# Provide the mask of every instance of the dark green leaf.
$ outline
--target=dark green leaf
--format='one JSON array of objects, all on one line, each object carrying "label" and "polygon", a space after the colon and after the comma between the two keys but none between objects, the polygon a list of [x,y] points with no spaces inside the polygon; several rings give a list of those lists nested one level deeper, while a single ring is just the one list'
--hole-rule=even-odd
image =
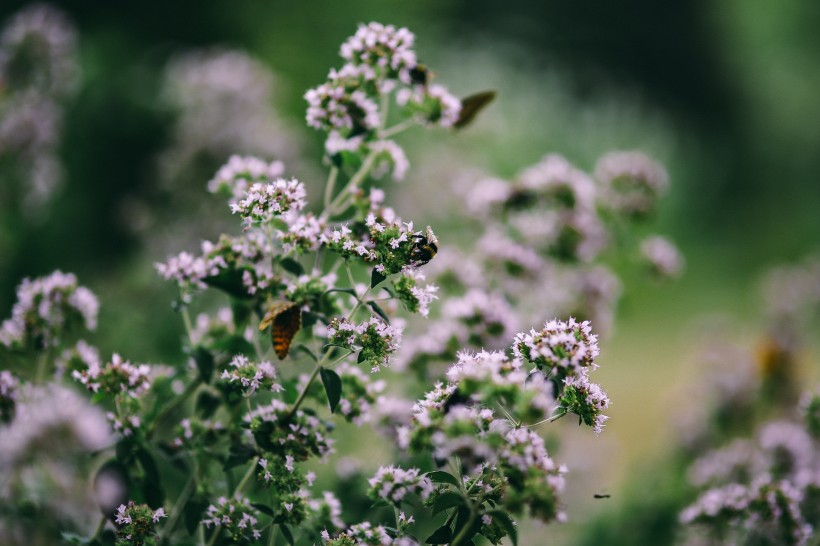
[{"label": "dark green leaf", "polygon": [[91,400],[92,404],[98,404],[104,400],[106,399],[107,395],[105,392],[97,392],[92,395],[92,396]]},{"label": "dark green leaf", "polygon": [[496,96],[496,91],[484,91],[468,96],[461,100],[461,110],[458,119],[454,125],[455,129],[461,129],[467,126],[476,118],[477,114],[487,106]]},{"label": "dark green leaf", "polygon": [[447,544],[451,541],[453,537],[453,533],[449,526],[445,525],[440,527],[431,535],[426,539],[425,543],[430,544]]},{"label": "dark green leaf", "polygon": [[360,351],[358,354],[357,361],[357,363],[361,364],[362,363],[366,361],[368,359],[366,359],[364,351]]},{"label": "dark green leaf", "polygon": [[280,264],[284,270],[298,277],[299,276],[304,274],[304,268],[299,262],[292,258],[288,257],[280,260]]},{"label": "dark green leaf", "polygon": [[144,474],[142,491],[146,502],[153,509],[159,508],[164,503],[165,497],[164,491],[160,477],[159,471],[153,456],[145,447],[140,447],[136,450],[135,454],[143,470]]},{"label": "dark green leaf", "polygon": [[115,451],[117,459],[123,464],[126,465],[130,463],[132,459],[133,455],[133,448],[134,444],[127,438],[123,438],[116,444]]},{"label": "dark green leaf", "polygon": [[249,299],[253,296],[249,295],[243,281],[244,268],[234,269],[226,270],[215,276],[204,278],[203,282],[209,286],[224,291],[229,295],[239,299]]},{"label": "dark green leaf", "polygon": [[212,354],[204,346],[198,346],[193,349],[193,357],[202,380],[206,384],[210,382],[213,373],[215,361]]},{"label": "dark green leaf", "polygon": [[183,515],[183,522],[189,534],[193,535],[202,519],[202,515],[209,505],[209,500],[205,497],[200,495],[196,495],[191,497],[185,505]]},{"label": "dark green leaf", "polygon": [[429,479],[435,483],[445,483],[450,484],[456,487],[460,486],[459,480],[454,476],[446,472],[442,471],[432,471],[425,474]]},{"label": "dark green leaf", "polygon": [[74,545],[87,545],[91,544],[91,540],[78,534],[64,531],[61,534],[63,541],[69,544]]},{"label": "dark green leaf", "polygon": [[280,529],[282,530],[282,533],[289,545],[294,546],[295,542],[295,539],[291,531],[288,527],[284,525],[280,525]]},{"label": "dark green leaf", "polygon": [[198,395],[195,406],[197,413],[204,419],[210,418],[216,411],[221,403],[221,398],[207,390],[202,390]]},{"label": "dark green leaf", "polygon": [[321,379],[325,389],[328,399],[331,412],[334,413],[341,397],[342,387],[342,383],[340,378],[337,373],[332,370],[324,368],[321,368],[320,373]]},{"label": "dark green leaf", "polygon": [[322,320],[322,316],[316,313],[309,311],[302,311],[302,328],[310,328],[320,320]]},{"label": "dark green leaf", "polygon": [[373,309],[373,311],[377,314],[387,323],[389,324],[390,322],[389,318],[382,308],[374,301],[371,300],[366,303]]},{"label": "dark green leaf", "polygon": [[253,313],[253,306],[248,304],[245,300],[235,298],[231,298],[230,302],[233,317],[233,321],[238,332],[244,329]]},{"label": "dark green leaf", "polygon": [[[465,540],[473,537],[480,530],[482,523],[480,517],[471,518],[470,510],[465,505],[458,508],[458,512],[453,529],[453,535],[459,535],[464,532]],[[465,528],[467,529],[465,533]]]},{"label": "dark green leaf", "polygon": [[354,289],[352,288],[333,288],[324,292],[322,295],[329,294],[334,292],[338,292],[345,293],[351,295],[355,297],[357,295]]},{"label": "dark green leaf", "polygon": [[435,515],[449,508],[463,505],[465,501],[463,497],[458,493],[450,491],[446,491],[437,497],[434,502],[432,508],[432,513]]},{"label": "dark green leaf", "polygon": [[373,288],[385,280],[388,277],[382,273],[380,273],[375,267],[372,272],[371,279],[371,288]]},{"label": "dark green leaf", "polygon": [[231,445],[228,457],[223,465],[223,469],[227,470],[246,463],[256,455],[256,451],[252,448],[239,441]]},{"label": "dark green leaf", "polygon": [[492,518],[494,523],[496,523],[511,539],[513,546],[517,546],[518,542],[517,528],[509,515],[504,510],[494,510],[487,512]]},{"label": "dark green leaf", "polygon": [[272,508],[262,503],[251,503],[251,506],[260,512],[270,517],[274,517],[274,513]]}]

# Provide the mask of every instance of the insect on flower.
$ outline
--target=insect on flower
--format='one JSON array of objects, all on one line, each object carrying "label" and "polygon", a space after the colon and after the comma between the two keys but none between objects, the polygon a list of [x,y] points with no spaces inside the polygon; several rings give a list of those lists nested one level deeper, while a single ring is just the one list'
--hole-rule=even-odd
[{"label": "insect on flower", "polygon": [[277,302],[272,304],[260,323],[259,330],[264,330],[270,325],[272,343],[273,349],[281,361],[287,356],[292,340],[301,327],[301,308],[296,303],[290,302]]},{"label": "insect on flower", "polygon": [[414,236],[414,247],[411,253],[412,263],[415,266],[423,265],[429,262],[436,254],[438,250],[438,240],[429,225],[423,234],[419,233]]}]

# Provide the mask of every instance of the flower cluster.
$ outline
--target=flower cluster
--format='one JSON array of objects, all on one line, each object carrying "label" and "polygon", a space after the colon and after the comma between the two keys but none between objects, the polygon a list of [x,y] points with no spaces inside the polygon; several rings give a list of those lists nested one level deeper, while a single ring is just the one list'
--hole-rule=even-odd
[{"label": "flower cluster", "polygon": [[261,531],[256,527],[258,523],[258,513],[251,506],[247,498],[239,497],[231,499],[220,497],[215,504],[209,505],[206,511],[207,517],[201,521],[207,529],[214,528],[214,532],[219,533],[224,529],[234,543],[253,543],[261,538]]},{"label": "flower cluster", "polygon": [[384,153],[389,157],[397,179],[402,176],[406,159],[396,143],[378,138],[387,114],[381,99],[395,92],[396,103],[410,115],[416,115],[424,122],[450,127],[458,122],[462,103],[440,85],[428,83],[431,76],[429,70],[418,62],[413,48],[414,36],[408,29],[374,23],[360,26],[355,35],[342,45],[340,54],[347,62],[342,68],[331,70],[326,82],[307,92],[304,97],[308,103],[307,125],[327,132],[326,152],[334,157],[343,152],[356,153],[369,148],[373,156]]},{"label": "flower cluster", "polygon": [[404,270],[402,275],[392,283],[397,295],[408,311],[420,314],[426,318],[429,314],[429,307],[432,302],[437,299],[438,286],[431,284],[420,286],[420,282],[426,279],[425,275],[421,271],[412,269]]},{"label": "flower cluster", "polygon": [[231,205],[231,211],[240,215],[247,227],[256,224],[266,224],[276,217],[280,217],[291,211],[296,212],[304,208],[306,195],[304,184],[295,179],[287,180],[281,178],[268,183],[253,183],[244,194],[244,198]]},{"label": "flower cluster", "polygon": [[246,156],[232,155],[208,183],[208,190],[212,193],[220,193],[231,197],[237,201],[241,199],[253,184],[266,182],[273,180],[280,179],[285,172],[285,167],[282,161],[275,161],[267,162],[254,156]]},{"label": "flower cluster", "polygon": [[[32,4],[15,14],[0,32],[0,151],[0,158],[11,161],[12,168],[4,171],[8,174],[15,173],[6,180],[19,184],[25,212],[35,212],[54,193],[62,173],[58,152],[58,148],[63,119],[63,105],[76,91],[79,73],[76,32],[73,25],[62,11],[45,4]],[[17,172],[21,180],[15,180]]]},{"label": "flower cluster", "polygon": [[400,539],[396,541],[384,526],[374,526],[369,522],[364,522],[350,527],[342,533],[335,537],[331,537],[327,531],[322,532],[323,545],[328,546],[414,546],[418,544],[415,541],[409,542]]},{"label": "flower cluster", "polygon": [[7,423],[14,417],[17,395],[16,391],[19,384],[18,380],[12,373],[7,370],[2,370],[0,373],[0,422]]},{"label": "flower cluster", "polygon": [[429,497],[434,488],[433,483],[416,468],[406,470],[392,466],[382,466],[372,478],[368,480],[370,487],[368,494],[374,500],[384,499],[398,507],[408,494],[416,494],[423,500]]},{"label": "flower cluster", "polygon": [[81,325],[88,330],[96,329],[99,306],[98,300],[88,288],[78,285],[76,276],[56,271],[50,275],[32,280],[26,278],[17,288],[17,300],[12,310],[12,317],[4,321],[0,330],[0,344],[10,348],[23,348],[27,347],[44,348],[57,346],[68,331],[77,325]]},{"label": "flower cluster", "polygon": [[359,352],[359,362],[371,362],[374,372],[379,370],[381,366],[387,366],[393,353],[398,349],[401,339],[402,332],[400,328],[390,325],[379,319],[371,316],[369,320],[359,323],[352,322],[345,319],[333,319],[327,329],[328,343],[355,352]]},{"label": "flower cluster", "polygon": [[313,415],[307,413],[301,409],[292,414],[289,406],[280,400],[274,399],[267,405],[261,406],[248,413],[245,417],[257,445],[262,449],[283,457],[287,455],[293,456],[297,461],[303,461],[312,456],[321,457],[328,454],[332,451],[332,441],[323,422]]},{"label": "flower cluster", "polygon": [[357,425],[372,420],[371,409],[386,386],[384,380],[373,381],[373,375],[365,373],[360,367],[344,362],[334,368],[342,383],[342,396],[336,411],[349,421]]},{"label": "flower cluster", "polygon": [[562,380],[568,377],[575,377],[584,375],[598,367],[594,360],[599,354],[597,336],[591,333],[591,327],[588,321],[578,322],[571,316],[568,321],[555,320],[547,321],[541,331],[531,330],[528,334],[520,333],[516,336],[513,346],[514,354],[537,367],[551,377]]},{"label": "flower cluster", "polygon": [[676,278],[681,274],[684,265],[682,257],[677,249],[668,239],[658,236],[650,236],[641,243],[641,252],[652,274],[661,279]]},{"label": "flower cluster", "polygon": [[72,376],[90,391],[96,393],[103,393],[114,396],[124,394],[134,397],[140,396],[150,388],[150,377],[151,368],[148,364],[134,365],[128,361],[124,361],[120,355],[114,354],[110,362],[101,367],[98,362],[92,364],[85,370],[72,372]]},{"label": "flower cluster", "polygon": [[152,510],[147,504],[139,504],[129,501],[127,505],[123,504],[118,507],[115,516],[115,522],[117,526],[118,545],[137,545],[154,544],[154,538],[156,534],[156,525],[161,519],[167,516],[163,508]]},{"label": "flower cluster", "polygon": [[236,387],[240,392],[246,396],[250,396],[260,389],[269,390],[275,392],[281,391],[284,388],[279,384],[275,382],[276,376],[276,371],[272,364],[268,361],[263,361],[256,364],[252,362],[244,355],[236,355],[230,362],[231,368],[223,370],[220,378],[227,383],[229,387]]},{"label": "flower cluster", "polygon": [[595,168],[595,177],[602,184],[604,197],[602,202],[615,211],[628,217],[639,218],[649,215],[656,209],[658,200],[668,188],[668,178],[665,169],[659,164],[641,152],[611,152],[600,158]]},{"label": "flower cluster", "polygon": [[[210,160],[209,169],[233,154],[282,159],[289,163],[299,149],[298,140],[273,108],[276,85],[275,78],[268,67],[243,51],[223,49],[194,50],[171,58],[166,70],[162,92],[166,103],[178,114],[172,130],[172,143],[159,159],[161,181],[167,186],[199,182],[198,178],[189,179],[189,173],[201,174],[202,159]],[[209,188],[219,187],[224,181],[229,184],[235,198],[241,197],[238,179],[231,183],[217,175]],[[268,165],[266,180],[252,180],[262,182],[281,176],[274,161]],[[251,166],[248,172],[254,174],[259,172],[254,161],[246,161],[245,166]],[[234,166],[239,167],[238,162],[233,161]]]}]

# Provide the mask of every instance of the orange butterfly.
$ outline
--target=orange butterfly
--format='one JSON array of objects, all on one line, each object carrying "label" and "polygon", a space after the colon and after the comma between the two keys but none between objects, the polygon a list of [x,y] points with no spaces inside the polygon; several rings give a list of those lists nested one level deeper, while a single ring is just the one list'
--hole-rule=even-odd
[{"label": "orange butterfly", "polygon": [[271,337],[274,350],[281,361],[287,356],[292,340],[301,327],[301,307],[292,302],[276,302],[270,308],[263,318],[259,326],[259,330],[265,330],[269,325],[271,328]]}]

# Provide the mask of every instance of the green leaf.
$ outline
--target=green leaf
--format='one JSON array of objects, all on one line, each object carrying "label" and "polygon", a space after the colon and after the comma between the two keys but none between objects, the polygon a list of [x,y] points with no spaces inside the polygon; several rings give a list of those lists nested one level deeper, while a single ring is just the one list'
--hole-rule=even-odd
[{"label": "green leaf", "polygon": [[333,288],[324,292],[322,295],[331,294],[329,293],[338,292],[345,293],[351,295],[355,297],[357,295],[355,290],[352,288]]},{"label": "green leaf", "polygon": [[389,318],[382,308],[374,301],[370,300],[367,303],[372,309],[375,313],[379,315],[385,322],[389,324],[390,322]]},{"label": "green leaf", "polygon": [[221,398],[218,396],[206,390],[202,390],[199,394],[196,401],[195,406],[197,413],[204,419],[208,419],[214,414],[221,404]]},{"label": "green leaf", "polygon": [[107,398],[107,393],[103,392],[97,392],[92,395],[92,396],[91,400],[92,404],[98,404]]},{"label": "green leaf", "polygon": [[142,482],[142,490],[146,503],[152,508],[158,508],[163,505],[165,498],[165,494],[160,477],[159,471],[153,456],[146,448],[141,446],[136,450],[135,454],[144,472],[144,478]]},{"label": "green leaf", "polygon": [[251,503],[251,506],[260,512],[270,517],[274,517],[274,513],[272,508],[262,503]]},{"label": "green leaf", "polygon": [[201,379],[206,384],[210,382],[213,372],[215,363],[213,355],[204,346],[198,346],[193,349],[193,353],[192,355],[197,367]]},{"label": "green leaf", "polygon": [[375,287],[387,278],[386,274],[380,273],[375,267],[372,272],[371,279],[371,288]]},{"label": "green leaf", "polygon": [[295,539],[291,531],[288,527],[284,525],[280,525],[280,529],[282,530],[282,533],[289,545],[294,546],[295,544]]},{"label": "green leaf", "polygon": [[453,537],[453,533],[449,526],[445,525],[440,527],[431,535],[426,539],[425,543],[430,544],[447,544],[451,541]]},{"label": "green leaf", "polygon": [[256,455],[256,451],[252,448],[241,443],[241,441],[238,441],[231,445],[228,457],[223,465],[223,470],[227,470],[246,463]]},{"label": "green leaf", "polygon": [[461,100],[461,110],[458,119],[454,125],[455,129],[461,129],[472,123],[480,111],[484,109],[487,105],[493,101],[496,96],[496,91],[484,91],[468,96]]},{"label": "green leaf", "polygon": [[334,413],[341,397],[342,387],[342,382],[337,373],[332,370],[324,368],[321,368],[320,373],[321,379],[325,389],[328,399],[331,412]]},{"label": "green leaf", "polygon": [[463,496],[458,493],[450,491],[446,491],[439,495],[435,500],[432,507],[432,513],[435,515],[449,508],[462,505],[465,503]]},{"label": "green leaf", "polygon": [[301,263],[290,257],[287,257],[280,260],[280,264],[283,269],[292,274],[298,277],[304,274],[304,268]]},{"label": "green leaf", "polygon": [[87,545],[91,544],[91,540],[88,538],[75,533],[62,531],[61,535],[62,539],[67,543],[73,545]]},{"label": "green leaf", "polygon": [[244,268],[232,269],[223,271],[218,275],[205,278],[203,281],[208,286],[221,290],[229,295],[239,299],[249,299],[253,297],[248,293],[243,281]]},{"label": "green leaf", "polygon": [[486,513],[492,517],[494,522],[509,536],[512,542],[513,546],[517,546],[518,542],[517,528],[509,515],[504,510],[493,510]]},{"label": "green leaf", "polygon": [[193,535],[202,519],[202,513],[206,510],[210,503],[206,497],[200,495],[196,495],[191,497],[185,505],[183,513],[183,520],[185,527],[189,534]]},{"label": "green leaf", "polygon": [[360,351],[358,354],[357,361],[357,363],[361,364],[362,363],[366,361],[368,359],[366,359],[364,351]]},{"label": "green leaf", "polygon": [[471,539],[480,530],[482,523],[480,517],[471,518],[470,510],[465,506],[460,506],[458,512],[454,525],[453,530],[454,535],[460,535],[469,523],[470,527],[466,531],[464,536],[465,540]]},{"label": "green leaf", "polygon": [[425,474],[429,479],[435,483],[446,483],[454,486],[458,488],[460,485],[459,480],[454,476],[444,471],[432,471]]}]

